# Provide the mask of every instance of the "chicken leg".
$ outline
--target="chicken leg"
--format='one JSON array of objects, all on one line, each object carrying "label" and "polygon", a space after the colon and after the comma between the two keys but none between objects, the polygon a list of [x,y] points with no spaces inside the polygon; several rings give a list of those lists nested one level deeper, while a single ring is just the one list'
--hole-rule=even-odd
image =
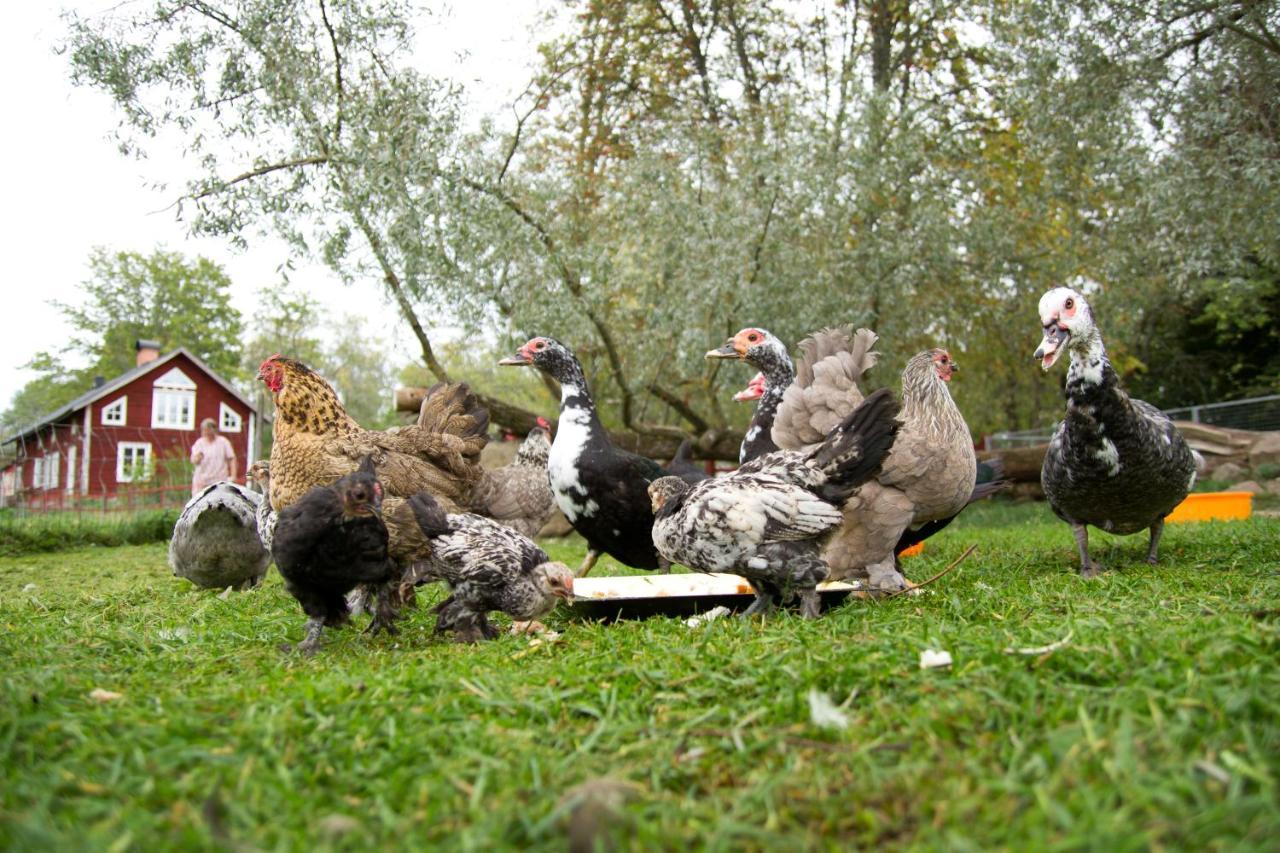
[{"label": "chicken leg", "polygon": [[1162,535],[1165,521],[1163,517],[1155,522],[1150,528],[1150,536],[1149,547],[1146,559],[1148,564],[1155,565],[1158,563],[1158,545]]},{"label": "chicken leg", "polygon": [[907,588],[908,584],[903,574],[898,570],[896,556],[891,553],[888,558],[878,563],[869,564],[866,568],[868,574],[867,589],[873,592],[897,592]]},{"label": "chicken leg", "polygon": [[596,563],[599,557],[601,552],[593,549],[587,551],[587,553],[575,577],[584,577],[589,573]]},{"label": "chicken leg", "polygon": [[[1087,526],[1083,524],[1072,524],[1072,529],[1080,556],[1081,560],[1080,576],[1087,579],[1097,577],[1102,570],[1101,566],[1089,556],[1088,545],[1088,535]],[[1153,541],[1152,550],[1155,546],[1153,542],[1158,541],[1158,534],[1153,533]]]},{"label": "chicken leg", "polygon": [[324,622],[324,618],[309,618],[305,625],[305,638],[294,647],[286,644],[281,648],[285,651],[296,651],[308,657],[313,656],[319,648]]}]

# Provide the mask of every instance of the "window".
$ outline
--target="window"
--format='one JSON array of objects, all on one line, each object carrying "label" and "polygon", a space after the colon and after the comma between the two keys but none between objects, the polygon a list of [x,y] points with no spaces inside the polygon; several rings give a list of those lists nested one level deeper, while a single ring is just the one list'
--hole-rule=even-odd
[{"label": "window", "polygon": [[156,389],[153,393],[152,428],[159,428],[187,430],[194,430],[194,412],[195,396],[193,392]]},{"label": "window", "polygon": [[101,423],[104,425],[125,425],[127,413],[127,397],[122,397],[117,400],[104,407],[101,412]]},{"label": "window", "polygon": [[33,461],[32,489],[38,489],[43,487],[44,469],[43,470],[44,460],[42,457],[36,457]]},{"label": "window", "polygon": [[242,427],[242,417],[225,403],[220,403],[220,415],[219,419],[220,429],[222,432],[237,433],[241,431]]},{"label": "window", "polygon": [[77,475],[77,453],[78,449],[74,444],[68,449],[67,462],[66,491],[70,493],[74,492]]},{"label": "window", "polygon": [[126,483],[147,480],[150,475],[151,447],[150,443],[128,442],[121,442],[117,447],[117,459],[116,480],[120,483]]},{"label": "window", "polygon": [[58,489],[61,460],[61,454],[57,452],[46,454],[44,461],[44,489]]},{"label": "window", "polygon": [[154,382],[152,414],[152,428],[193,430],[195,426],[195,383],[180,370],[174,367]]}]

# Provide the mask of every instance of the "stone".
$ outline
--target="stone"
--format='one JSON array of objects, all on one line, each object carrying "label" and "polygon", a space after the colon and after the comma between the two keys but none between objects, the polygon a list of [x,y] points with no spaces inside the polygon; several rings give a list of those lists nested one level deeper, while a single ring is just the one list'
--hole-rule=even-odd
[{"label": "stone", "polygon": [[1272,495],[1280,496],[1280,478],[1267,481],[1263,484],[1266,491],[1267,492]]},{"label": "stone", "polygon": [[1263,465],[1280,463],[1280,431],[1265,432],[1254,442],[1249,452],[1249,463],[1252,468],[1256,469]]},{"label": "stone", "polygon": [[1250,480],[1239,482],[1230,487],[1229,491],[1242,492],[1247,492],[1255,495],[1262,494],[1264,490],[1256,481]]},{"label": "stone", "polygon": [[1229,483],[1240,481],[1249,476],[1249,472],[1244,466],[1231,462],[1225,462],[1209,470],[1206,478],[1216,481]]}]

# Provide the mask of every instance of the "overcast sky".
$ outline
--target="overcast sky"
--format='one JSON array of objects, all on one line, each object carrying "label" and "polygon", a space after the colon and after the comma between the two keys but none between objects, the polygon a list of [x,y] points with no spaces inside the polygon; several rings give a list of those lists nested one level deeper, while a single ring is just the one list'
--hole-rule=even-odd
[{"label": "overcast sky", "polygon": [[[87,272],[86,260],[92,247],[149,252],[160,245],[190,255],[201,254],[223,264],[233,280],[232,304],[248,318],[256,305],[256,290],[279,281],[278,269],[291,258],[286,247],[272,241],[252,240],[249,250],[236,253],[225,241],[189,238],[171,211],[158,213],[174,201],[174,189],[162,192],[147,188],[156,182],[179,188],[188,173],[178,155],[156,150],[148,161],[123,158],[108,136],[118,121],[106,96],[70,85],[67,60],[53,52],[64,33],[59,11],[70,6],[86,14],[121,5],[118,0],[75,3],[18,3],[9,8],[0,36],[0,77],[6,80],[7,131],[0,133],[0,160],[6,168],[0,227],[3,243],[3,330],[0,334],[0,409],[32,375],[20,367],[39,349],[56,349],[67,332],[49,299],[75,303]],[[536,54],[533,29],[540,4],[525,0],[467,0],[457,3],[419,24],[420,64],[434,74],[463,82],[473,111],[500,114],[512,96],[523,89]],[[331,313],[364,315],[383,329],[396,329],[388,348],[397,361],[411,360],[418,351],[392,309],[383,302],[378,281],[361,282],[347,288],[325,268],[305,265],[300,265],[290,279],[309,290]]]}]

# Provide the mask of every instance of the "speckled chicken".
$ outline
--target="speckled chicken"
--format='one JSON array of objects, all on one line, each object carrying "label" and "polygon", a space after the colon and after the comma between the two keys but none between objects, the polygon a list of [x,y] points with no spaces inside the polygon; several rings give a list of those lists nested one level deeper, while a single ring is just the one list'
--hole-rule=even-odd
[{"label": "speckled chicken", "polygon": [[549,426],[540,425],[532,429],[521,444],[512,463],[498,469],[484,472],[474,491],[471,503],[476,513],[489,517],[528,537],[535,537],[554,513],[556,508],[547,473],[547,465],[550,449]]},{"label": "speckled chicken", "polygon": [[655,514],[653,541],[664,558],[703,572],[730,572],[747,578],[757,596],[746,614],[769,612],[776,600],[784,602],[798,595],[803,616],[815,619],[820,609],[815,585],[827,578],[830,570],[820,555],[824,543],[843,521],[840,506],[850,493],[875,475],[893,444],[899,425],[895,419],[899,406],[888,391],[875,392],[831,431],[822,443],[809,451],[779,451],[756,458],[731,474],[692,486],[675,477],[661,477],[648,487]]},{"label": "speckled chicken", "polygon": [[[843,508],[845,521],[824,552],[834,579],[865,578],[873,591],[896,591],[907,586],[895,557],[909,531],[958,514],[974,497],[977,464],[968,427],[946,388],[956,366],[946,351],[934,348],[912,357],[902,375],[902,426],[894,446],[879,475],[851,496]],[[797,379],[784,395],[773,430],[775,442],[787,449],[811,446],[840,414],[862,398],[852,375],[856,367],[847,344],[824,333],[816,334],[797,370]]]},{"label": "speckled chicken", "polygon": [[269,498],[270,490],[270,463],[266,460],[258,460],[249,467],[247,476],[254,489],[261,498],[258,503],[256,514],[258,536],[264,548],[271,552],[277,516]]},{"label": "speckled chicken", "polygon": [[269,568],[271,556],[258,539],[256,514],[263,499],[247,489],[231,482],[221,482],[205,488],[188,502],[177,520],[169,543],[168,556],[170,566],[176,576],[184,578],[200,587],[221,589],[228,587],[247,589],[260,583]]},{"label": "speckled chicken", "polygon": [[368,630],[394,632],[393,624],[396,613],[396,590],[402,573],[388,555],[388,531],[381,518],[383,491],[368,456],[358,470],[329,485],[314,488],[279,513],[273,545],[273,555],[286,587],[307,614],[306,636],[296,649],[309,654],[318,648],[323,628],[342,625],[350,618],[346,595],[361,584],[374,590],[379,605]]},{"label": "speckled chicken", "polygon": [[1062,286],[1045,293],[1038,306],[1044,337],[1034,356],[1047,372],[1067,349],[1071,354],[1066,384],[1067,411],[1048,447],[1042,467],[1042,485],[1053,512],[1072,527],[1079,554],[1081,576],[1092,577],[1102,568],[1089,554],[1087,525],[1122,536],[1149,529],[1148,563],[1155,564],[1165,517],[1188,495],[1196,479],[1196,459],[1172,421],[1155,407],[1126,395],[1110,362],[1088,301],[1077,291]]},{"label": "speckled chicken", "polygon": [[564,564],[553,562],[531,539],[496,521],[473,514],[446,513],[438,501],[424,492],[387,511],[402,529],[416,531],[416,537],[406,535],[400,547],[410,549],[401,557],[414,559],[417,581],[441,580],[449,584],[450,594],[437,608],[436,632],[453,632],[457,641],[472,642],[493,638],[497,633],[486,617],[489,612],[500,611],[519,621],[536,620],[551,611],[559,600],[573,597],[573,574]]}]

